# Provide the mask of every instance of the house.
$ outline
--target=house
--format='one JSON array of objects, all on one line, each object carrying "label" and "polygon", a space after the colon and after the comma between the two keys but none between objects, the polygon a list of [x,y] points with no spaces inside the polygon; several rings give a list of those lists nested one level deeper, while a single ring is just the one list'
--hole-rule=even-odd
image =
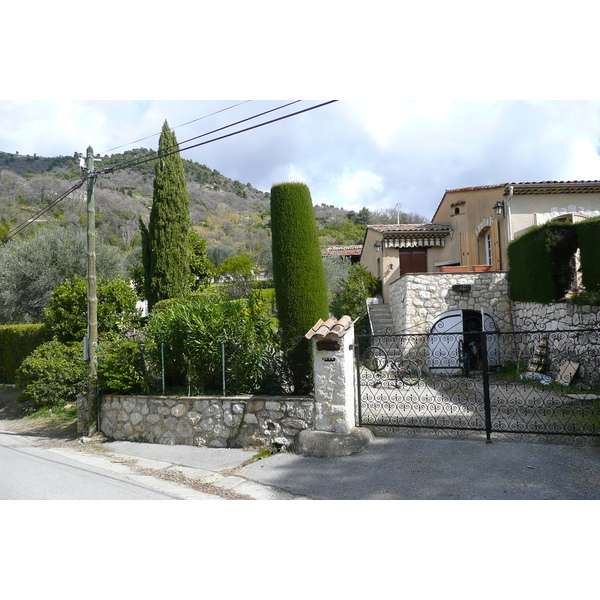
[{"label": "house", "polygon": [[461,271],[508,271],[507,247],[509,243],[528,229],[551,220],[569,220],[573,222],[600,215],[600,181],[548,181],[544,182],[506,183],[446,190],[429,224],[371,225],[367,228],[360,261],[382,284],[382,295],[385,303],[389,298],[391,285],[406,273],[438,273],[451,270],[450,267],[462,267]]},{"label": "house", "polygon": [[474,265],[485,265],[496,271],[508,269],[507,247],[510,242],[532,227],[543,224],[551,220],[566,220],[575,221],[600,215],[600,181],[548,181],[544,182],[511,183],[446,190],[431,222],[450,226],[453,233],[444,248],[436,248],[429,252],[428,270],[435,272],[446,266],[460,265],[472,270]]},{"label": "house", "polygon": [[443,248],[452,233],[452,226],[427,223],[423,224],[374,225],[368,226],[365,236],[360,261],[375,278],[381,282],[383,300],[387,303],[389,296],[389,285],[405,274],[414,273],[429,272],[428,252],[434,248]]},{"label": "house", "polygon": [[[575,222],[600,215],[600,181],[549,181],[545,182],[509,183],[446,190],[430,224],[369,225],[366,232],[360,261],[381,283],[384,306],[368,305],[372,331],[389,330],[389,320],[395,333],[430,334],[451,334],[445,338],[433,335],[427,339],[438,346],[423,354],[437,357],[441,369],[450,374],[460,371],[459,348],[471,340],[471,336],[483,330],[490,332],[513,331],[518,327],[530,327],[538,321],[543,325],[550,319],[545,306],[541,310],[511,302],[507,276],[509,243],[532,227],[554,220]],[[488,351],[491,364],[499,357],[497,341],[492,335]]]}]

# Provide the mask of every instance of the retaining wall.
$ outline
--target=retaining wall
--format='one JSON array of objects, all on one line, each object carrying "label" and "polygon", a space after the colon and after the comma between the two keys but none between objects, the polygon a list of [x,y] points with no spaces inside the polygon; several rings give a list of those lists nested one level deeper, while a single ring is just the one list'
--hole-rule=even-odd
[{"label": "retaining wall", "polygon": [[296,437],[300,431],[313,428],[315,408],[314,398],[308,397],[245,396],[235,397],[200,397],[124,396],[106,396],[101,399],[100,416],[100,429],[107,436],[114,439],[154,443],[216,447],[261,447],[292,448]]},{"label": "retaining wall", "polygon": [[[508,329],[507,325],[510,321],[510,307],[506,272],[468,272],[466,273],[432,273],[410,274],[403,276],[390,286],[390,309],[394,324],[394,330],[398,333],[423,333],[436,317],[446,312],[456,310],[477,310],[486,309],[492,312],[501,323],[497,323],[501,329]],[[452,290],[455,285],[467,285],[471,288],[466,292]]]}]

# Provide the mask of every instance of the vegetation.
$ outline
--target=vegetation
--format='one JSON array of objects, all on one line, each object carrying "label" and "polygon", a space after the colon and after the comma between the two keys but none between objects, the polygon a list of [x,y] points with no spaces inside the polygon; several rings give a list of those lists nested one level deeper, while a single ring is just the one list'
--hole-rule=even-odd
[{"label": "vegetation", "polygon": [[41,324],[23,324],[19,325],[6,325],[0,326],[0,383],[14,383],[14,379],[16,371],[23,361],[33,350],[44,342],[48,340],[48,333],[46,327]]},{"label": "vegetation", "polygon": [[142,233],[142,261],[144,269],[144,288],[149,310],[159,301],[171,298],[185,297],[188,291],[190,282],[189,243],[190,220],[189,215],[189,199],[182,162],[178,152],[179,148],[174,134],[165,120],[159,142],[159,158],[156,163],[152,206],[148,229],[140,218],[140,225]]},{"label": "vegetation", "polygon": [[149,318],[146,330],[146,348],[149,364],[153,365],[156,375],[164,358],[166,382],[167,386],[184,387],[197,392],[218,391],[222,389],[223,372],[222,368],[223,350],[226,362],[226,379],[229,387],[234,387],[237,392],[252,393],[262,392],[272,381],[268,368],[271,363],[271,355],[277,345],[275,333],[275,321],[270,314],[270,304],[254,296],[250,299],[214,302],[209,298],[199,298],[192,300],[174,300],[158,303]]},{"label": "vegetation", "polygon": [[547,303],[562,299],[573,284],[573,257],[577,248],[577,232],[575,226],[569,223],[557,222],[550,222],[530,230],[509,244],[508,255],[510,266],[508,277],[511,287],[511,296],[514,301]]},{"label": "vegetation", "polygon": [[21,393],[19,400],[24,406],[26,412],[35,412],[44,408],[57,408],[77,400],[77,396],[84,393],[86,388],[87,364],[83,359],[82,344],[65,344],[55,340],[43,344],[37,348],[23,361],[16,374],[15,382]]},{"label": "vegetation", "polygon": [[[60,285],[53,291],[48,306],[45,311],[45,323],[52,336],[60,342],[74,342],[81,341],[87,332],[87,281],[82,277],[77,275]],[[98,315],[98,330],[99,336],[110,334],[123,333],[134,329],[139,326],[141,316],[136,306],[138,298],[129,283],[122,279],[110,279],[102,277],[97,279]]]},{"label": "vegetation", "polygon": [[[308,345],[288,363],[280,362],[281,339],[277,330],[274,290],[262,288],[271,283],[251,281],[258,269],[269,274],[273,271],[270,194],[233,180],[208,167],[171,155],[179,160],[176,189],[187,189],[189,208],[187,256],[189,264],[188,286],[194,297],[186,301],[172,300],[158,302],[146,328],[139,326],[134,294],[125,281],[132,276],[137,285],[145,279],[141,274],[142,232],[140,218],[150,227],[149,219],[157,194],[155,183],[160,169],[168,169],[166,156],[155,166],[154,162],[135,164],[138,159],[157,155],[151,150],[142,148],[100,158],[99,168],[119,167],[97,178],[95,190],[100,341],[98,371],[100,389],[125,393],[159,390],[161,351],[164,341],[170,384],[200,392],[222,388],[221,349],[224,343],[228,386],[247,392],[283,391],[286,387],[290,362],[307,377],[294,383],[296,393],[309,389],[311,363]],[[86,271],[85,186],[58,204],[0,248],[0,323],[48,323],[9,333],[0,327],[0,342],[10,344],[11,353],[2,352],[2,377],[18,371],[27,410],[50,409],[72,401],[85,388],[86,368],[81,343],[86,327],[85,275]],[[355,213],[324,204],[313,206],[308,189],[303,187],[299,230],[285,235],[295,237],[302,259],[308,257],[308,272],[302,266],[290,286],[301,285],[313,299],[290,298],[289,310],[279,306],[278,315],[314,310],[315,314],[298,326],[296,338],[285,325],[288,359],[291,348],[319,318],[328,317],[327,299],[333,300],[347,282],[350,264],[346,259],[328,260],[328,299],[319,247],[362,243],[367,223],[423,222],[423,217],[393,211],[375,212],[363,209]],[[16,227],[48,206],[82,176],[73,156],[49,158],[0,153],[0,242],[10,236]],[[292,213],[273,217],[281,223],[298,209],[295,200]],[[159,194],[164,198],[172,191],[166,183]],[[44,335],[56,336],[50,343]]]},{"label": "vegetation", "polygon": [[[48,303],[53,290],[64,281],[76,275],[85,276],[87,271],[86,239],[84,232],[57,229],[39,229],[26,238],[16,238],[0,248],[0,324],[19,323],[38,323],[43,320],[44,310]],[[108,275],[117,277],[125,274],[125,265],[119,250],[100,241],[97,244],[97,271],[99,275]]]},{"label": "vegetation", "polygon": [[312,201],[308,187],[300,183],[282,183],[271,187],[271,207],[273,254],[273,273],[278,317],[281,330],[284,357],[292,374],[294,393],[306,393],[312,386],[312,367],[309,342],[304,336],[319,319],[327,319],[329,314],[327,288],[323,263],[320,251]]},{"label": "vegetation", "polygon": [[340,318],[346,314],[357,321],[355,327],[357,331],[368,331],[366,299],[374,297],[379,290],[379,283],[367,270],[362,264],[356,263],[350,267],[346,278],[342,280],[341,284],[331,303],[331,310],[336,318]]},{"label": "vegetation", "polygon": [[583,221],[575,225],[580,251],[580,267],[582,274],[582,284],[588,290],[587,294],[595,294],[597,297],[600,286],[600,245],[598,241],[600,238],[600,217]]}]

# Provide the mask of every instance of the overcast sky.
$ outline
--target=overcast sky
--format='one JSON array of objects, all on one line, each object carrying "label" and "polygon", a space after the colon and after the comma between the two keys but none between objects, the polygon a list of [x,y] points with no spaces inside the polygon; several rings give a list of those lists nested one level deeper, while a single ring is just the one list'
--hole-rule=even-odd
[{"label": "overcast sky", "polygon": [[[227,176],[268,192],[273,182],[302,181],[308,185],[314,202],[357,210],[364,206],[374,209],[394,208],[400,202],[402,211],[415,212],[431,218],[446,189],[509,182],[600,178],[600,101],[510,101],[390,100],[340,101],[183,152],[182,156],[207,165]],[[0,151],[43,156],[72,155],[92,146],[95,153],[111,154],[138,147],[157,149],[159,132],[165,119],[175,130],[181,149],[319,104],[325,100],[304,101],[202,138],[185,141],[290,102],[285,100],[159,101],[0,101]]]}]

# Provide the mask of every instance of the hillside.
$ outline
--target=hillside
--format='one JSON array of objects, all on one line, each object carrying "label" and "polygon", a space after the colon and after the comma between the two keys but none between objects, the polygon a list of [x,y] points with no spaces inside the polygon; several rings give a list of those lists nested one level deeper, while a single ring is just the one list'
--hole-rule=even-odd
[{"label": "hillside", "polygon": [[[209,254],[214,263],[220,263],[224,258],[242,253],[248,254],[261,266],[269,268],[271,263],[270,218],[270,194],[254,188],[251,184],[233,180],[202,164],[183,159],[190,199],[190,215],[193,226],[207,241]],[[25,156],[0,152],[0,237],[35,214],[71,187],[82,177],[76,157],[52,157]],[[98,176],[95,189],[95,199],[98,237],[126,252],[134,254],[140,248],[139,218],[147,219],[150,211],[154,176],[154,160]],[[372,214],[365,209],[357,214],[322,204],[314,207],[322,247],[334,244],[353,244],[362,243],[366,222],[395,222],[395,216],[388,212]],[[86,223],[86,190],[83,186],[42,216],[35,224],[25,229],[22,235],[27,235],[36,227],[51,225],[69,228],[84,228]],[[120,167],[153,154],[150,150],[140,148],[120,154],[105,156],[97,163],[97,169]],[[420,215],[402,215],[403,222],[422,222]]]}]

